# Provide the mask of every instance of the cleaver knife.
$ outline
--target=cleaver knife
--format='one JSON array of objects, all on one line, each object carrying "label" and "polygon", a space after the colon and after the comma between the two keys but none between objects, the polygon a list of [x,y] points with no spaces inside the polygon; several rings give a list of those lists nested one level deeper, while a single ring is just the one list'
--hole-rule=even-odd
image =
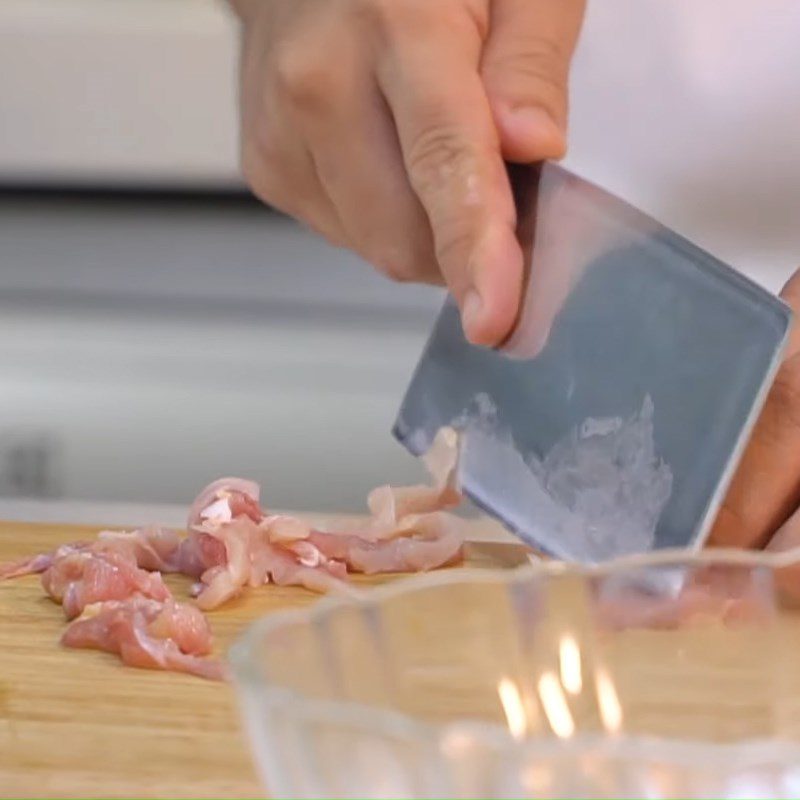
[{"label": "cleaver knife", "polygon": [[554,558],[589,563],[666,548],[699,548],[706,538],[779,365],[792,319],[786,304],[728,266],[623,201],[551,162],[508,168],[518,213],[517,233],[525,256],[523,299],[514,330],[506,342],[495,350],[474,346],[465,339],[454,300],[446,300],[405,395],[393,431],[396,438],[416,457],[425,453],[443,426],[459,431],[458,481],[466,496],[534,548]]}]

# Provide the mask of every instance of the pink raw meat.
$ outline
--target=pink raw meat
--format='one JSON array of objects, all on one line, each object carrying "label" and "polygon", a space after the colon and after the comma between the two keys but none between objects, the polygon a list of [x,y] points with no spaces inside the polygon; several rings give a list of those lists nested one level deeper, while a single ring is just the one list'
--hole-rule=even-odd
[{"label": "pink raw meat", "polygon": [[129,552],[142,569],[167,573],[182,571],[179,557],[181,544],[184,538],[181,534],[174,530],[155,526],[150,526],[129,532],[119,531],[101,531],[92,549],[99,551]]},{"label": "pink raw meat", "polygon": [[380,486],[369,494],[367,503],[373,519],[362,534],[369,538],[380,539],[402,535],[406,529],[401,522],[406,516],[430,513],[457,506],[462,499],[457,484],[457,469],[459,449],[458,433],[449,428],[443,428],[438,433],[423,460],[433,480],[432,485],[420,485],[405,487]]},{"label": "pink raw meat", "polygon": [[45,590],[53,599],[62,604],[67,618],[71,619],[81,614],[85,607],[94,603],[109,600],[122,600],[135,595],[162,601],[172,597],[159,572],[151,572],[138,568],[134,559],[129,553],[115,552],[96,552],[86,549],[66,551],[54,557],[52,563],[42,575],[42,584]]},{"label": "pink raw meat", "polygon": [[[54,552],[0,566],[0,580],[41,571],[46,592],[63,604],[67,618],[76,617],[63,636],[64,645],[95,648],[118,653],[124,662],[136,666],[177,670],[212,678],[223,678],[223,664],[199,657],[210,651],[210,630],[201,610],[216,608],[245,589],[269,583],[301,586],[316,592],[352,591],[346,581],[348,568],[362,573],[423,571],[453,563],[462,557],[463,539],[458,530],[459,519],[439,510],[461,500],[454,481],[458,442],[452,432],[443,431],[425,460],[435,478],[434,486],[376,489],[367,501],[374,516],[362,529],[326,532],[314,530],[307,522],[287,515],[265,514],[259,504],[259,485],[239,478],[223,478],[204,488],[190,508],[186,537],[169,529],[149,527],[127,532],[102,531],[95,542],[61,546]],[[192,589],[198,607],[175,603],[160,573],[179,572],[199,580]]]},{"label": "pink raw meat", "polygon": [[163,602],[142,598],[135,598],[124,601],[108,601],[88,606],[83,616],[71,623],[62,636],[62,644],[68,647],[96,649],[118,654],[124,663],[135,667],[178,671],[220,681],[226,677],[225,665],[219,661],[200,657],[211,652],[211,634],[206,618],[197,608],[170,600]]},{"label": "pink raw meat", "polygon": [[351,535],[340,533],[313,532],[309,540],[328,558],[344,562],[353,571],[369,574],[392,572],[413,572],[426,571],[454,563],[463,557],[463,537],[458,530],[460,522],[458,518],[443,512],[437,512],[405,518],[402,536],[375,541],[368,540],[359,535]]},{"label": "pink raw meat", "polygon": [[312,591],[321,593],[336,591],[347,593],[351,591],[345,580],[347,576],[346,567],[342,562],[326,558],[311,542],[295,542],[290,549],[264,542],[260,545],[254,565],[254,577],[263,576],[262,583],[266,583],[269,578],[277,585],[285,586],[294,585],[302,586]]},{"label": "pink raw meat", "polygon": [[372,529],[376,531],[376,538],[390,538],[401,533],[403,529],[398,523],[408,516],[435,512],[447,508],[457,506],[461,500],[461,495],[454,488],[447,486],[437,488],[422,485],[406,487],[394,487],[386,485],[375,489],[368,495],[368,506],[373,516],[374,523]]},{"label": "pink raw meat", "polygon": [[202,525],[206,519],[203,515],[216,501],[230,499],[229,507],[231,511],[228,521],[234,516],[244,513],[258,522],[263,515],[259,506],[260,487],[257,483],[244,479],[233,477],[217,479],[203,489],[193,502],[190,508],[187,521],[187,528],[191,529]]},{"label": "pink raw meat", "polygon": [[212,538],[223,545],[225,555],[222,562],[212,566],[201,574],[200,581],[204,586],[197,597],[198,606],[206,610],[214,608],[235,596],[250,582],[252,539],[258,530],[254,522],[247,516],[237,518],[230,522],[218,525],[213,533],[201,534]]},{"label": "pink raw meat", "polygon": [[63,545],[53,551],[39,554],[16,561],[0,564],[0,581],[44,572],[52,565],[54,559],[60,554],[86,549],[90,546],[87,542],[77,542]]},{"label": "pink raw meat", "polygon": [[260,523],[260,527],[267,535],[267,539],[273,543],[289,543],[307,538],[311,532],[311,526],[306,522],[290,516],[284,515],[272,515],[264,518]]}]

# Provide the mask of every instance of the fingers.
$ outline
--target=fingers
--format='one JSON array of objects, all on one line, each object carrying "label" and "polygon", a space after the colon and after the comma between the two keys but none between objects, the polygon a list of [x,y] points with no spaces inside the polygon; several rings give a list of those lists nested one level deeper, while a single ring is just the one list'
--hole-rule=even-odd
[{"label": "fingers", "polygon": [[311,154],[305,142],[293,129],[291,111],[296,93],[302,90],[308,77],[300,74],[299,66],[292,55],[296,50],[280,50],[265,34],[262,26],[257,26],[247,35],[242,55],[240,112],[242,133],[241,154],[242,171],[254,193],[265,202],[277,209],[295,217],[336,245],[345,246],[349,244],[336,209],[323,189]]},{"label": "fingers", "polygon": [[340,73],[340,84],[323,114],[299,115],[298,129],[309,143],[322,187],[337,210],[343,228],[353,248],[382,273],[395,280],[440,284],[443,280],[435,256],[431,229],[424,210],[408,181],[392,120],[385,102],[368,74],[353,70]]},{"label": "fingers", "polygon": [[500,135],[504,157],[511,161],[526,163],[563,156],[566,146],[569,66],[579,33],[585,10],[585,0],[493,0],[491,7],[491,23],[482,63],[482,73]]},{"label": "fingers", "polygon": [[354,248],[390,276],[403,280],[445,281],[460,306],[466,336],[477,344],[496,345],[506,339],[517,317],[522,285],[523,256],[515,231],[515,212],[503,154],[528,161],[562,153],[568,64],[580,25],[584,0],[439,0],[435,4],[418,0],[349,0],[323,5],[307,0],[274,0],[262,3],[239,2],[245,26],[242,84],[244,175],[264,200],[309,224],[333,241]]},{"label": "fingers", "polygon": [[466,335],[474,343],[494,346],[506,336],[516,317],[522,284],[522,255],[515,233],[515,215],[512,197],[488,100],[477,68],[482,40],[479,30],[454,29],[450,17],[431,14],[422,37],[414,24],[405,24],[401,13],[387,32],[389,45],[378,65],[378,82],[392,111],[409,180],[426,213],[432,230],[437,259],[448,286],[460,306]]},{"label": "fingers", "polygon": [[[800,326],[796,322],[792,331],[785,360],[774,383],[712,532],[710,543],[723,546],[764,547],[775,531],[781,528],[800,503]],[[780,294],[796,313],[800,312],[800,272],[798,270]],[[796,528],[795,522],[784,530],[783,538],[788,538]]]},{"label": "fingers", "polygon": [[[243,141],[241,157],[242,170],[254,194],[275,209],[292,216],[336,246],[349,246],[350,242],[339,220],[337,211],[323,189],[317,174],[310,152],[299,142],[289,142],[287,137],[274,130],[267,134],[268,142],[257,143],[250,140]],[[280,153],[280,158],[273,158],[266,154],[274,151]]]}]

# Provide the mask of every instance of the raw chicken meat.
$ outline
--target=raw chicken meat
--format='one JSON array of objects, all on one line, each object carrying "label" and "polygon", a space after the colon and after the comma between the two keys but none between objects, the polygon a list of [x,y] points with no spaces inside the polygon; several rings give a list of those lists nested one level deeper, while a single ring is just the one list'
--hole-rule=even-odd
[{"label": "raw chicken meat", "polygon": [[255,521],[260,521],[262,514],[259,506],[260,486],[255,482],[235,477],[219,478],[204,488],[192,503],[188,516],[187,526],[190,530],[211,518],[221,521],[230,521],[234,515],[251,513]]},{"label": "raw chicken meat", "polygon": [[428,456],[429,467],[436,479],[436,486],[381,487],[371,493],[368,502],[373,517],[365,527],[350,531],[320,532],[300,520],[284,515],[264,515],[258,504],[258,487],[240,479],[221,479],[199,494],[208,505],[204,508],[195,501],[189,515],[190,538],[212,537],[224,546],[225,558],[215,563],[201,575],[197,603],[203,609],[212,609],[240,593],[245,586],[257,586],[272,581],[281,585],[300,585],[313,591],[349,591],[343,582],[348,569],[368,573],[424,571],[454,563],[462,556],[463,537],[458,533],[459,519],[437,510],[457,503],[461,498],[453,483],[458,441],[452,431],[443,431],[438,437]]},{"label": "raw chicken meat", "polygon": [[311,535],[311,528],[299,520],[283,515],[264,515],[258,504],[258,486],[238,479],[216,481],[199,495],[209,504],[204,508],[193,507],[189,517],[190,539],[196,542],[198,548],[209,548],[208,538],[222,545],[224,557],[216,559],[201,575],[196,604],[204,610],[215,608],[240,593],[245,586],[258,586],[272,581],[280,585],[301,585],[313,591],[324,592],[344,588],[345,567],[323,559],[311,564],[304,562],[293,546]]},{"label": "raw chicken meat", "polygon": [[458,434],[451,428],[441,428],[423,460],[433,479],[433,485],[419,485],[407,487],[394,487],[387,485],[376,488],[369,494],[367,504],[373,517],[364,533],[371,538],[388,538],[403,533],[404,529],[399,523],[410,515],[418,515],[457,506],[462,498],[456,484],[456,472],[459,450]]},{"label": "raw chicken meat", "polygon": [[184,536],[174,530],[152,526],[130,532],[108,531],[100,531],[94,549],[129,553],[141,569],[167,573],[183,571],[180,547]]},{"label": "raw chicken meat", "polygon": [[169,599],[171,595],[158,572],[150,572],[139,568],[132,556],[124,551],[94,552],[92,548],[68,551],[55,555],[51,564],[42,574],[42,584],[45,590],[53,599],[62,604],[66,617],[71,619],[81,614],[86,606],[105,600],[123,600],[132,596],[139,596],[161,601]]},{"label": "raw chicken meat", "polygon": [[0,564],[0,581],[32,574],[39,574],[48,569],[58,555],[87,548],[90,544],[83,541],[62,545],[54,551],[37,555],[9,563]]},{"label": "raw chicken meat", "polygon": [[256,579],[261,570],[266,571],[277,586],[300,585],[312,591],[323,593],[334,591],[347,593],[351,591],[345,581],[347,574],[346,566],[339,561],[327,558],[313,545],[306,541],[293,543],[288,549],[270,544],[262,545],[254,562]]},{"label": "raw chicken meat", "polygon": [[0,580],[31,574],[42,573],[42,584],[48,595],[61,604],[68,619],[78,616],[87,605],[104,600],[122,600],[135,594],[159,600],[166,600],[171,596],[159,573],[139,568],[128,535],[121,535],[115,547],[102,533],[94,543],[81,542],[62,545],[54,551],[0,567]]},{"label": "raw chicken meat", "polygon": [[443,512],[425,514],[403,518],[403,533],[395,538],[373,541],[354,534],[311,532],[309,542],[328,558],[344,562],[352,571],[368,574],[391,572],[414,572],[425,571],[460,561],[463,554],[463,538],[458,531],[459,519]]},{"label": "raw chicken meat", "polygon": [[211,633],[205,616],[195,607],[170,600],[163,602],[138,597],[123,602],[111,600],[87,606],[82,616],[71,623],[63,634],[61,641],[67,647],[96,649],[118,654],[124,663],[135,667],[179,671],[210,679],[223,680],[226,676],[225,664],[217,660],[201,658],[211,652]]},{"label": "raw chicken meat", "polygon": [[[367,573],[423,571],[451,564],[462,558],[463,542],[457,517],[440,511],[461,501],[455,482],[459,440],[452,430],[441,431],[425,460],[435,484],[402,488],[380,487],[367,500],[373,517],[364,525],[345,530],[319,531],[297,517],[265,513],[259,504],[260,486],[240,478],[221,478],[202,490],[189,509],[186,535],[165,528],[149,527],[127,532],[102,531],[94,542],[65,545],[50,553],[0,566],[0,580],[41,572],[44,589],[63,606],[67,619],[73,619],[62,640],[66,646],[94,648],[114,652],[130,665],[183,671],[209,678],[223,677],[221,664],[201,658],[210,651],[211,634],[202,611],[214,609],[249,588],[271,583],[283,586],[301,586],[316,592],[354,592],[347,582],[348,570]],[[196,580],[191,591],[197,606],[174,602],[161,573],[182,573]]]}]

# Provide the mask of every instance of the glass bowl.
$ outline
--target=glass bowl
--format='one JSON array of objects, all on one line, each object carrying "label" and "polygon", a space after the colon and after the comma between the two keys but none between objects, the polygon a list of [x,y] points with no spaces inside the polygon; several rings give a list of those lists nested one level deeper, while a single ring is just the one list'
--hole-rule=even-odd
[{"label": "glass bowl", "polygon": [[695,555],[664,552],[591,568],[544,562],[512,570],[450,570],[405,579],[346,598],[325,598],[309,609],[275,613],[255,623],[230,652],[240,704],[255,759],[266,790],[275,797],[351,798],[682,797],[800,797],[800,552],[774,555],[708,550]]}]

